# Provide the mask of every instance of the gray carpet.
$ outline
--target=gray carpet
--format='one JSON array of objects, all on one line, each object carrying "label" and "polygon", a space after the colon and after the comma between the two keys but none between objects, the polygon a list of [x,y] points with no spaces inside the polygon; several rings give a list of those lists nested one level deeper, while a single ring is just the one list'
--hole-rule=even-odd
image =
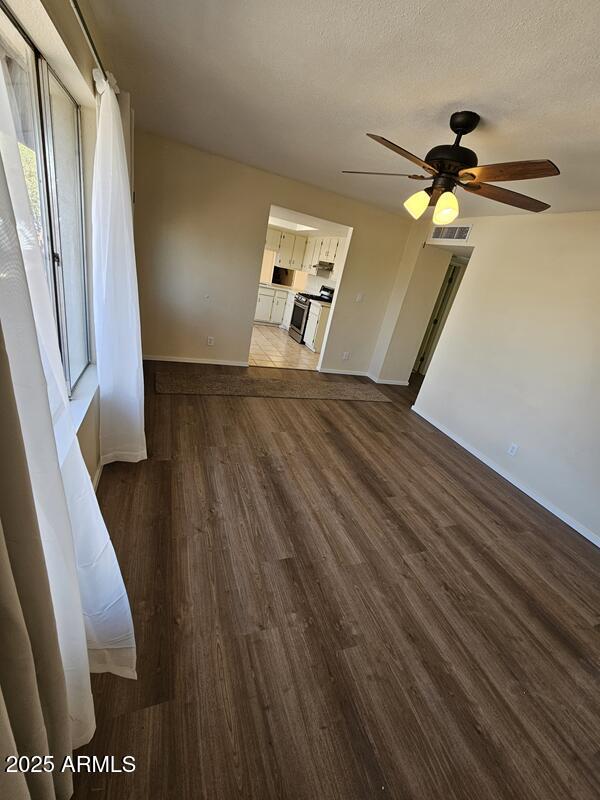
[{"label": "gray carpet", "polygon": [[187,394],[266,397],[301,399],[318,399],[364,401],[391,402],[375,385],[366,383],[331,380],[323,380],[288,378],[270,378],[250,377],[239,375],[228,375],[178,374],[166,372],[157,372],[155,378],[155,389],[158,394]]}]

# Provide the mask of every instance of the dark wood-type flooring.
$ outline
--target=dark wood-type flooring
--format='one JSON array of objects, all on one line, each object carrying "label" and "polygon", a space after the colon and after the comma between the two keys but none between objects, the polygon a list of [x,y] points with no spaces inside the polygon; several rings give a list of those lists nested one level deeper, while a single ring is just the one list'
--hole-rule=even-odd
[{"label": "dark wood-type flooring", "polygon": [[[236,368],[147,364],[148,461],[137,464],[114,464],[104,470],[98,496],[114,541],[130,596],[137,631],[139,680],[133,682],[105,675],[93,678],[99,730],[85,753],[136,756],[135,774],[80,776],[75,797],[117,800],[233,800],[237,798],[309,800],[392,798],[400,800],[599,800],[600,788],[600,551],[410,411],[414,388],[384,389],[395,403],[156,395],[153,390],[154,369],[209,370],[223,375]],[[358,380],[306,372],[309,380]],[[250,367],[249,375],[273,374],[273,370]]]}]

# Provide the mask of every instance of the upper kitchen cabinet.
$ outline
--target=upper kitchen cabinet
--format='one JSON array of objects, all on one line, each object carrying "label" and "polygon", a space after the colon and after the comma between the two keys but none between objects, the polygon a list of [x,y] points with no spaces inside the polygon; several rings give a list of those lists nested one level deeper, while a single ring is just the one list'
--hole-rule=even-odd
[{"label": "upper kitchen cabinet", "polygon": [[302,266],[303,271],[309,271],[318,260],[321,239],[317,237],[309,237],[306,246]]},{"label": "upper kitchen cabinet", "polygon": [[340,264],[338,258],[343,252],[344,237],[322,237],[314,236],[308,238],[302,265],[302,270],[316,274],[316,266],[321,262],[334,263],[334,268],[332,272],[332,278],[337,270],[338,273]]},{"label": "upper kitchen cabinet", "polygon": [[265,249],[273,250],[277,252],[279,250],[281,235],[281,231],[277,230],[273,228],[267,228],[267,232],[265,245]]},{"label": "upper kitchen cabinet", "polygon": [[294,245],[290,267],[293,269],[302,269],[302,267],[307,241],[306,237],[296,235],[294,238]]},{"label": "upper kitchen cabinet", "polygon": [[281,233],[280,243],[275,262],[276,267],[290,268],[291,264],[295,238],[293,234],[285,233]]},{"label": "upper kitchen cabinet", "polygon": [[302,269],[302,265],[306,244],[306,237],[300,236],[296,236],[290,233],[281,233],[279,246],[277,256],[275,262],[276,266],[289,269]]},{"label": "upper kitchen cabinet", "polygon": [[320,250],[319,261],[330,262],[330,263],[334,261],[338,242],[339,241],[337,237],[325,237],[322,241]]},{"label": "upper kitchen cabinet", "polygon": [[345,238],[338,238],[335,253],[333,259],[334,266],[331,275],[332,279],[336,280],[340,277],[340,273],[344,257],[346,250],[345,245],[346,241]]}]

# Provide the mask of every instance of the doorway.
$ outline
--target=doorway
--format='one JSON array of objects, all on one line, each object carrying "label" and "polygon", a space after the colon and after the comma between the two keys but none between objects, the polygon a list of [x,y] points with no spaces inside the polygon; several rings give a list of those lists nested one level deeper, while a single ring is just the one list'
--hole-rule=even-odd
[{"label": "doorway", "polygon": [[310,215],[276,206],[271,206],[265,236],[265,242],[248,360],[249,366],[310,370],[318,370],[325,346],[352,231],[349,227]]},{"label": "doorway", "polygon": [[413,376],[410,381],[419,385],[428,369],[461,282],[469,260],[469,256],[459,255],[454,254],[451,259],[436,301],[413,368]]}]

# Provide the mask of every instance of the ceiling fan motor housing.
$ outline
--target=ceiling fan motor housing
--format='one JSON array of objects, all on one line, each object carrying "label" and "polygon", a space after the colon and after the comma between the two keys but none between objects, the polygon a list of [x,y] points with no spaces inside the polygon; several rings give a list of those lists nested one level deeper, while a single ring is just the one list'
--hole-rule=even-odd
[{"label": "ceiling fan motor housing", "polygon": [[460,170],[471,167],[477,166],[478,162],[476,153],[470,149],[457,144],[450,145],[440,145],[433,148],[428,152],[425,158],[426,162],[436,168],[440,174],[450,174],[456,176]]}]

